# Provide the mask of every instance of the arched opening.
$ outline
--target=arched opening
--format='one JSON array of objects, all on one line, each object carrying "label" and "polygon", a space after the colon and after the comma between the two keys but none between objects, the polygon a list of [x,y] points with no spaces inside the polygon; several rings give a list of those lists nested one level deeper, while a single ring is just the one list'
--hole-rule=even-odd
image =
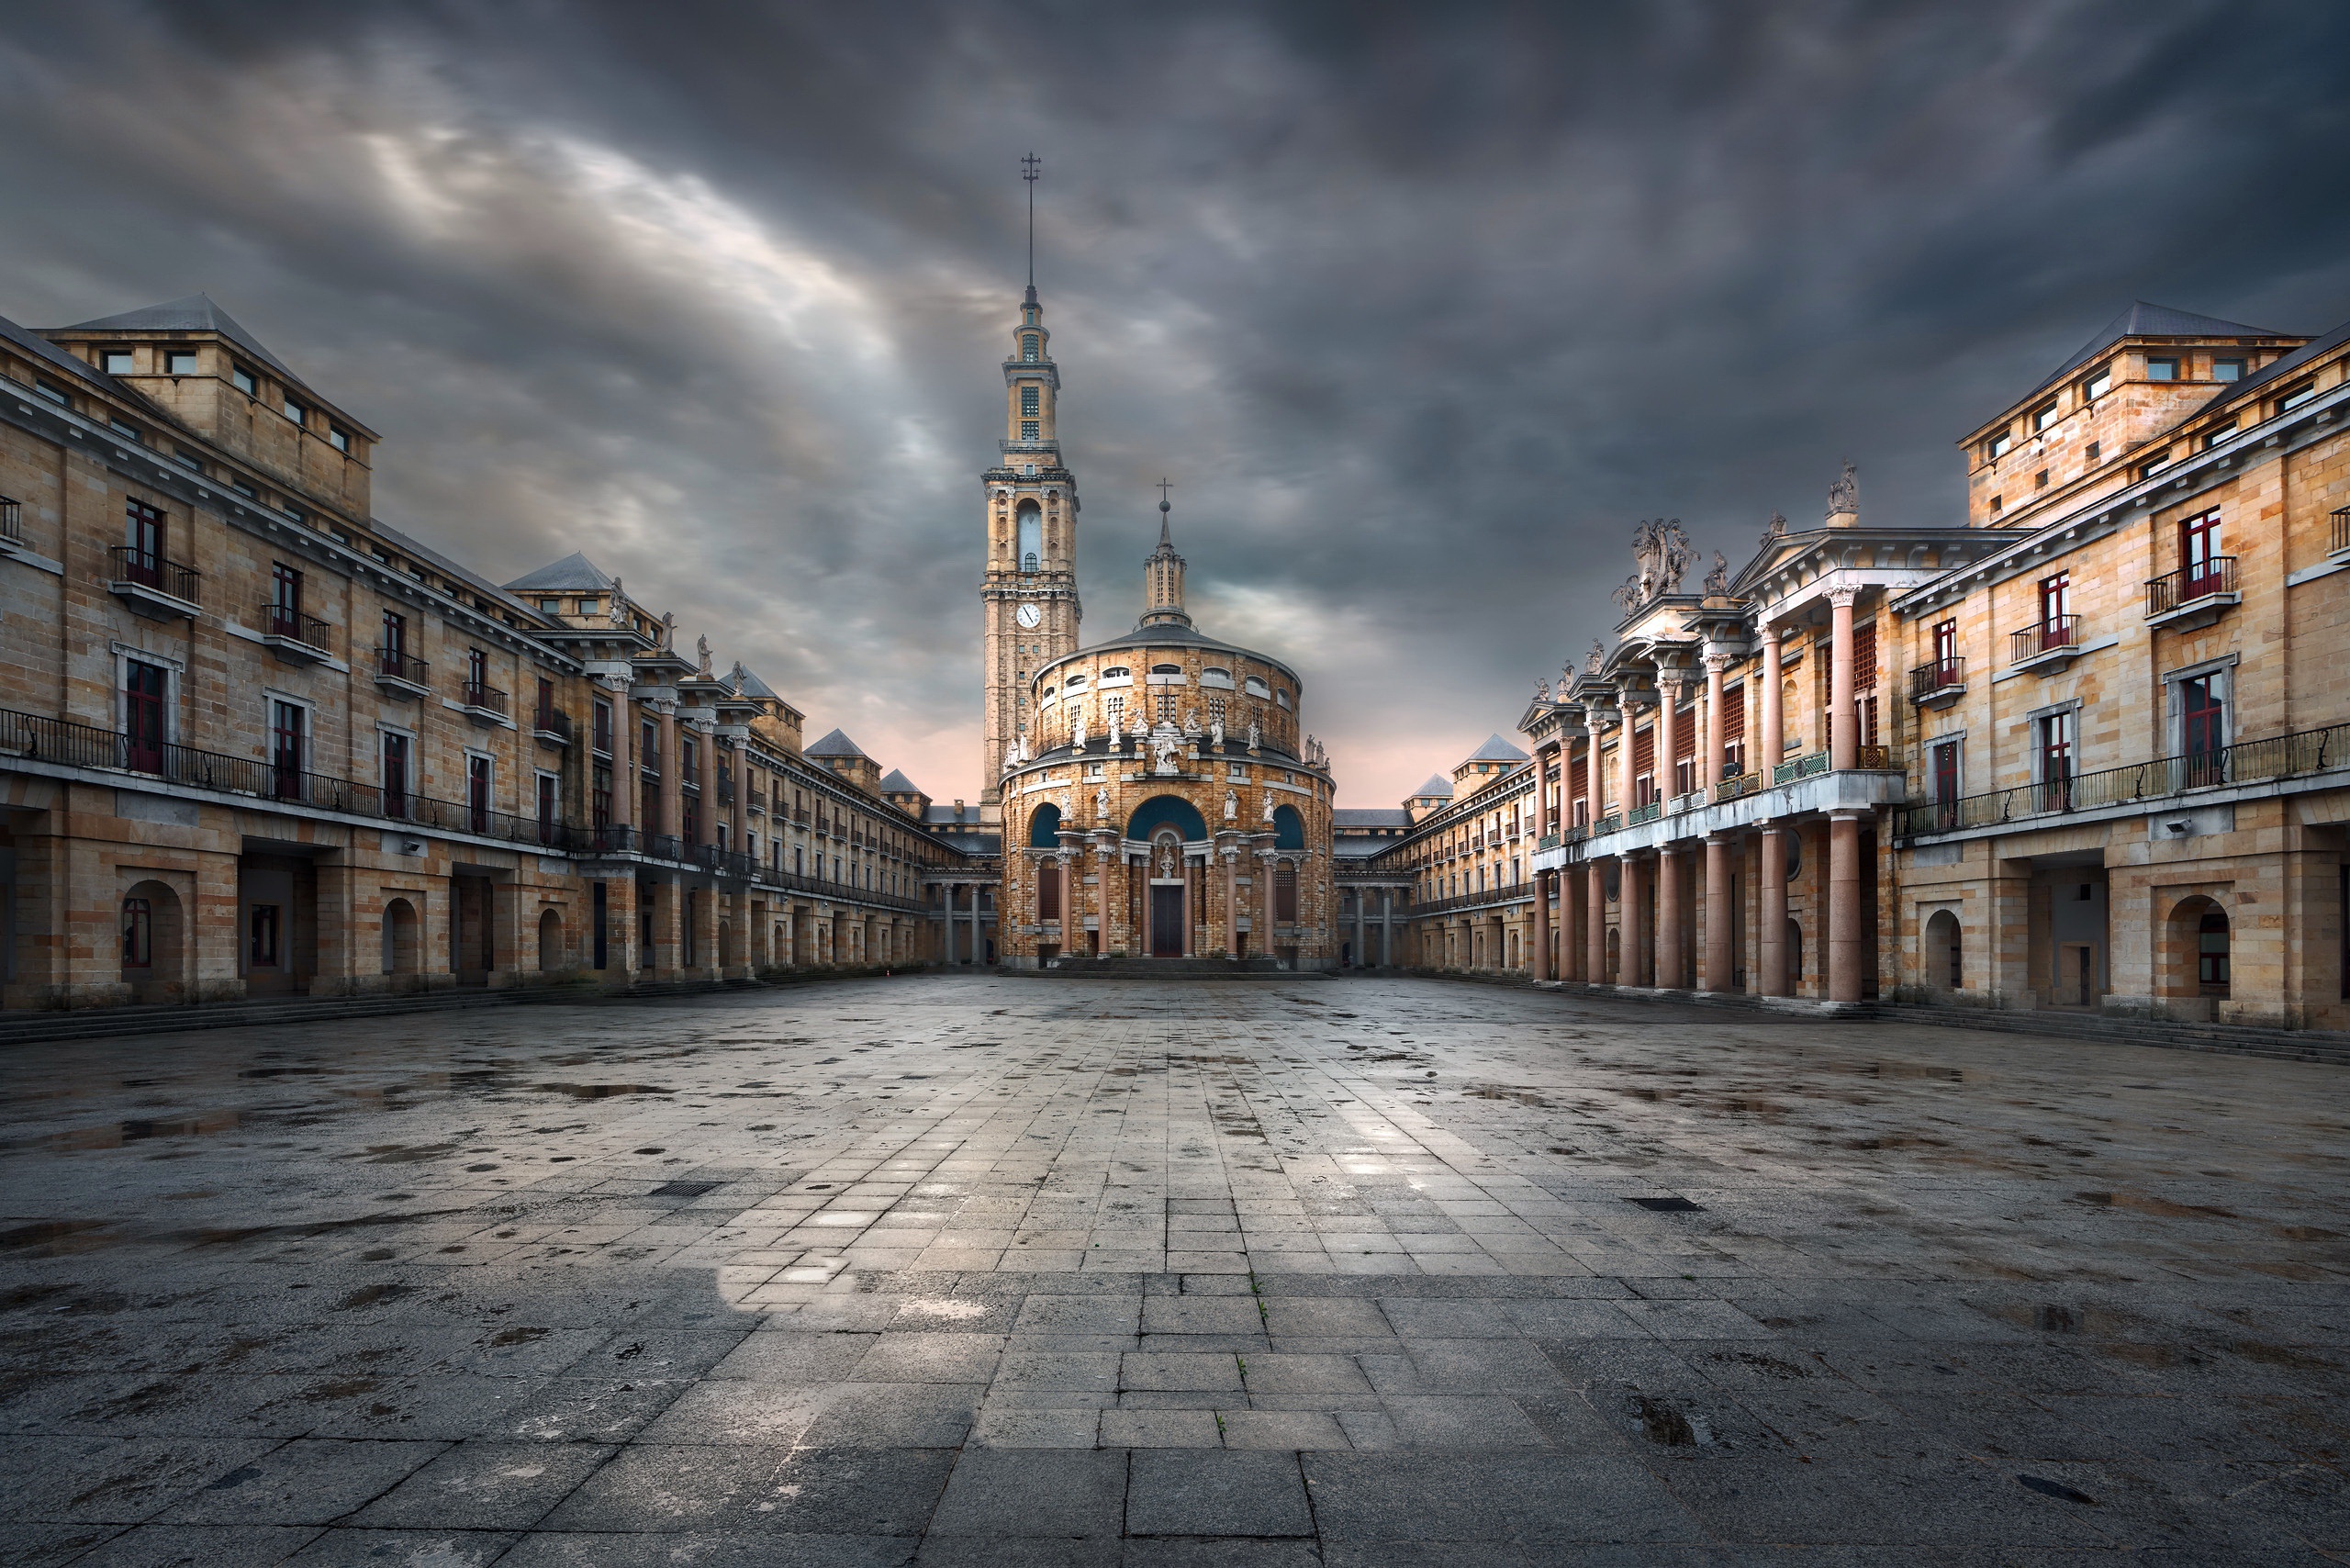
[{"label": "arched opening", "polygon": [[1621,933],[1619,927],[1610,927],[1606,934],[1605,947],[1606,979],[1611,982],[1620,983]]},{"label": "arched opening", "polygon": [[123,897],[118,913],[121,978],[131,988],[133,1002],[151,1003],[179,999],[183,987],[185,934],[181,902],[176,892],[166,883],[150,879],[133,885]]},{"label": "arched opening", "polygon": [[1148,843],[1160,826],[1172,827],[1183,843],[1203,843],[1208,836],[1205,822],[1197,809],[1181,797],[1161,794],[1142,801],[1130,817],[1125,836],[1129,840]]},{"label": "arched opening", "polygon": [[415,906],[407,898],[393,898],[386,902],[382,918],[382,972],[386,975],[409,975],[419,973],[421,945],[421,923]]},{"label": "arched opening", "polygon": [[1177,828],[1163,824],[1153,833],[1147,869],[1148,890],[1148,951],[1153,958],[1179,958],[1186,956],[1188,868]]},{"label": "arched opening", "polygon": [[725,969],[732,969],[739,966],[740,957],[735,948],[733,928],[731,920],[722,919],[718,923],[717,935],[717,944],[720,966]]},{"label": "arched opening", "polygon": [[1804,973],[1802,928],[1796,920],[1791,917],[1785,923],[1785,948],[1786,963],[1785,995],[1799,995]]},{"label": "arched opening", "polygon": [[2232,996],[2232,924],[2223,907],[2211,897],[2198,895],[2183,900],[2173,911],[2167,923],[2162,991],[2170,998],[2222,1000]]},{"label": "arched opening", "polygon": [[1293,807],[1284,804],[1276,808],[1272,818],[1276,837],[1277,849],[1302,851],[1306,847],[1302,816]]},{"label": "arched opening", "polygon": [[1058,805],[1048,801],[1036,807],[1030,816],[1027,844],[1031,848],[1050,849],[1058,846],[1058,836],[1062,818]]},{"label": "arched opening", "polygon": [[563,916],[560,911],[552,906],[543,910],[538,924],[538,968],[543,972],[554,971],[565,967],[565,938]]},{"label": "arched opening", "polygon": [[1954,993],[1964,989],[1962,934],[1958,918],[1953,911],[1944,910],[1936,912],[1928,921],[1923,935],[1921,959],[1925,985],[1936,994]]},{"label": "arched opening", "polygon": [[1040,507],[1034,499],[1024,499],[1016,510],[1017,557],[1020,571],[1025,574],[1034,574],[1040,570],[1042,544],[1042,521]]}]

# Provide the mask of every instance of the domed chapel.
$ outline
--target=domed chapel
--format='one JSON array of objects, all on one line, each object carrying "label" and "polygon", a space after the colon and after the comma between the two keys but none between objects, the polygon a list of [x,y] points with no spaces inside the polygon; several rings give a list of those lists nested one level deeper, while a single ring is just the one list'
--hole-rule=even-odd
[{"label": "domed chapel", "polygon": [[1184,560],[1172,547],[1170,507],[1162,491],[1160,541],[1145,564],[1145,608],[1132,632],[1089,647],[1078,645],[1075,477],[1062,463],[1054,418],[1059,386],[1033,283],[1006,363],[1008,431],[999,465],[982,476],[990,510],[989,566],[984,590],[990,798],[1005,846],[998,930],[1001,961],[1018,969],[1049,969],[1120,960],[1327,970],[1337,964],[1331,848],[1333,785],[1325,752],[1302,728],[1304,683],[1285,662],[1201,633],[1184,606]]}]

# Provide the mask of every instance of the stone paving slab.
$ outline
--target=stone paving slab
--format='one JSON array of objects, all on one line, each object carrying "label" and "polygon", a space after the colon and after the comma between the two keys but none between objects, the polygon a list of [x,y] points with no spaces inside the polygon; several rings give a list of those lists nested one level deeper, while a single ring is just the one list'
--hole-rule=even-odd
[{"label": "stone paving slab", "polygon": [[2317,1563],[2350,1559],[2350,1080],[2330,1068],[1892,1023],[1848,1026],[1430,981],[1059,986],[982,977],[912,977],[759,994],[344,1022],[324,1041],[294,1025],[18,1048],[0,1068],[0,1563],[866,1564],[1623,1565]]}]

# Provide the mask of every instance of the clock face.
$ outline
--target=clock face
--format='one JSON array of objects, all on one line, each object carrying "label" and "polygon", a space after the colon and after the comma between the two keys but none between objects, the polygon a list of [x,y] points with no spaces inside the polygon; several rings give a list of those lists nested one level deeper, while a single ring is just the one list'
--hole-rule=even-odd
[{"label": "clock face", "polygon": [[1033,629],[1038,625],[1041,616],[1039,607],[1033,603],[1023,603],[1017,608],[1016,620],[1021,627]]}]

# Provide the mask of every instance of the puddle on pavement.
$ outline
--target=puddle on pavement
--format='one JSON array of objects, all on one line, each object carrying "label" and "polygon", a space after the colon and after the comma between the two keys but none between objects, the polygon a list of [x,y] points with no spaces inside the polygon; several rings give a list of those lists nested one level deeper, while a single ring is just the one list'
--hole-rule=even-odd
[{"label": "puddle on pavement", "polygon": [[637,1084],[576,1084],[551,1082],[530,1086],[539,1092],[566,1094],[575,1099],[590,1100],[628,1095],[669,1095],[675,1092],[664,1087]]},{"label": "puddle on pavement", "polygon": [[2076,1201],[2094,1206],[2121,1208],[2165,1217],[2188,1217],[2236,1219],[2241,1216],[2222,1208],[2183,1204],[2142,1193],[2116,1191],[2112,1192],[2079,1192],[2075,1194]]}]

